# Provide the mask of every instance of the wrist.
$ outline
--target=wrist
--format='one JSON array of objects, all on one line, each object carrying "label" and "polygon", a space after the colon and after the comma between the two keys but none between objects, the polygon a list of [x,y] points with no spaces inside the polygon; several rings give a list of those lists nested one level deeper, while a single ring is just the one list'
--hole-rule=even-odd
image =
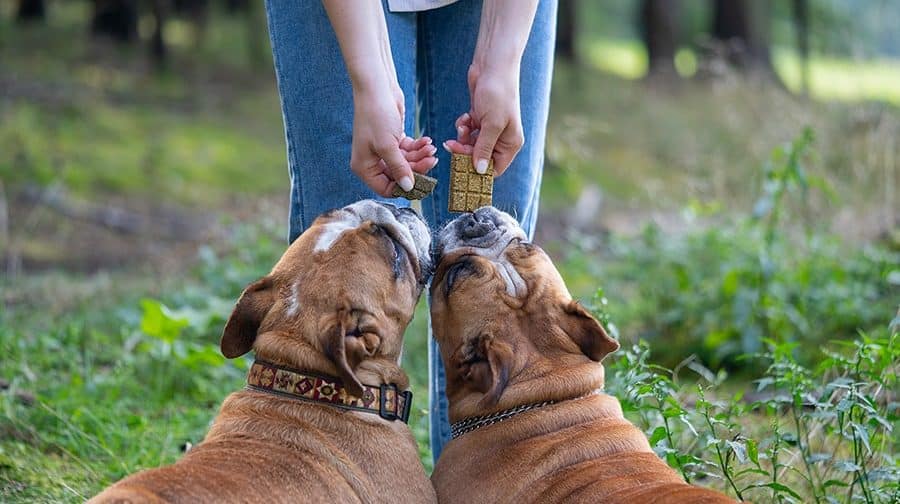
[{"label": "wrist", "polygon": [[484,66],[478,63],[473,61],[468,73],[468,80],[470,85],[470,89],[489,87],[501,90],[505,93],[509,93],[518,94],[520,75],[520,65],[515,65],[501,64]]},{"label": "wrist", "polygon": [[512,73],[517,76],[536,10],[537,0],[485,0],[482,7],[482,14],[472,66],[482,73]]},{"label": "wrist", "polygon": [[383,68],[375,67],[366,69],[359,69],[350,72],[350,78],[354,99],[383,95],[398,86],[397,80],[395,75],[389,75]]}]

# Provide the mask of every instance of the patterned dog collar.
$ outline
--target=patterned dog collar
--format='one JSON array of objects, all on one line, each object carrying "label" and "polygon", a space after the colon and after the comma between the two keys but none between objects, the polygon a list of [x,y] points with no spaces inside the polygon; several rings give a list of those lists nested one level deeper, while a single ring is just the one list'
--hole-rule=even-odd
[{"label": "patterned dog collar", "polygon": [[453,439],[482,427],[502,422],[520,413],[531,410],[537,409],[569,400],[580,399],[600,392],[598,389],[587,394],[562,401],[549,400],[544,402],[521,405],[488,415],[470,417],[455,423],[451,424],[451,434]]},{"label": "patterned dog collar", "polygon": [[247,389],[256,391],[265,392],[296,399],[327,404],[338,408],[361,411],[375,414],[387,420],[400,420],[408,422],[412,401],[412,393],[408,391],[400,391],[395,384],[377,386],[363,385],[363,396],[359,397],[350,394],[339,379],[320,376],[289,369],[267,362],[256,360],[251,367],[247,380]]}]

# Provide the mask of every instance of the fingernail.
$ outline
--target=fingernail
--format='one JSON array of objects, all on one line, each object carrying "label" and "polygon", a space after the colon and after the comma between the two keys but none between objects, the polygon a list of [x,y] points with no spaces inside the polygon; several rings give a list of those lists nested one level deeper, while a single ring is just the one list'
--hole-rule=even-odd
[{"label": "fingernail", "polygon": [[477,173],[482,175],[486,173],[488,168],[488,160],[484,159],[481,159],[477,161],[475,168]]},{"label": "fingernail", "polygon": [[447,143],[448,142],[443,142],[442,146],[447,152],[452,153],[452,152]]},{"label": "fingernail", "polygon": [[404,176],[398,181],[398,185],[405,191],[409,191],[413,189],[414,185],[412,178],[408,176]]},{"label": "fingernail", "polygon": [[458,127],[457,129],[458,135],[462,136],[464,132],[463,127]]},{"label": "fingernail", "polygon": [[438,163],[438,158],[434,158],[431,164],[431,168],[434,168]]},{"label": "fingernail", "polygon": [[430,154],[433,155],[437,152],[437,148],[435,146],[431,146],[429,149]]},{"label": "fingernail", "polygon": [[428,137],[425,137],[426,144],[431,145],[433,141],[432,138]]}]

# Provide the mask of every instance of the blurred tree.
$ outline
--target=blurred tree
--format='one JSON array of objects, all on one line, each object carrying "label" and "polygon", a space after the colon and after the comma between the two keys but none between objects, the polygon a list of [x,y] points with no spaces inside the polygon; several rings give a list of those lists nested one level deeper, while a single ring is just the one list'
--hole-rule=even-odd
[{"label": "blurred tree", "polygon": [[572,63],[577,63],[578,58],[576,45],[577,41],[577,15],[579,0],[559,0],[558,9],[555,54],[558,59]]},{"label": "blurred tree", "polygon": [[152,33],[149,48],[151,58],[158,71],[164,68],[167,60],[167,48],[165,43],[164,32],[165,21],[167,16],[168,6],[164,0],[151,0],[151,6],[152,14],[154,21],[154,28]]},{"label": "blurred tree", "polygon": [[808,0],[792,0],[793,19],[796,36],[796,43],[800,59],[801,91],[803,95],[808,95],[809,89],[809,4]]},{"label": "blurred tree", "polygon": [[266,16],[263,2],[255,2],[247,5],[245,12],[247,39],[247,53],[249,61],[252,66],[260,68],[267,67],[271,64],[270,55],[268,48],[268,32],[266,28]]},{"label": "blurred tree", "polygon": [[93,6],[93,12],[91,20],[91,33],[96,36],[104,36],[121,43],[127,43],[132,42],[138,38],[138,0],[92,0]]},{"label": "blurred tree", "polygon": [[46,8],[44,0],[19,0],[16,17],[17,21],[21,22],[42,21],[46,18]]},{"label": "blurred tree", "polygon": [[226,5],[226,9],[229,13],[246,12],[250,6],[250,0],[226,0],[225,5]]},{"label": "blurred tree", "polygon": [[716,46],[711,56],[724,58],[731,67],[742,72],[755,72],[777,79],[771,61],[769,43],[770,0],[712,0],[713,15],[710,33]]},{"label": "blurred tree", "polygon": [[679,0],[642,0],[639,13],[639,24],[648,59],[648,70],[646,78],[655,81],[672,81],[679,77],[675,66],[674,59],[678,44],[681,5]]}]

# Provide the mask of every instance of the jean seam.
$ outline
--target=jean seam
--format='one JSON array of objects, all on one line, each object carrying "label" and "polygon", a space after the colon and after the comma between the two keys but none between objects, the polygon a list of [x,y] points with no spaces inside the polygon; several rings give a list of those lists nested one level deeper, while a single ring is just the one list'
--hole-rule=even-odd
[{"label": "jean seam", "polygon": [[[423,40],[424,48],[422,52],[424,59],[425,101],[426,115],[425,126],[426,130],[429,134],[433,134],[436,129],[434,114],[433,98],[435,94],[433,89],[434,83],[433,59],[431,52],[434,45],[431,37],[431,33],[428,27],[427,15],[420,15],[419,18],[424,35]],[[438,221],[438,210],[439,196],[438,192],[433,192],[431,205],[432,221],[433,225],[437,225]]]},{"label": "jean seam", "polygon": [[[282,87],[282,80],[279,76],[276,80],[278,85],[279,97],[285,129],[285,137],[288,162],[288,170],[291,183],[291,191],[295,193],[295,200],[291,203],[298,209],[299,219],[299,226],[294,226],[294,216],[290,215],[289,231],[291,235],[297,230],[305,229],[305,214],[303,190],[300,177],[295,175],[295,168],[298,163],[293,138],[294,126],[284,102],[284,91]],[[271,6],[271,1],[266,2],[270,36],[273,49],[273,63],[275,68],[276,76],[284,75],[283,66],[276,47],[280,47],[280,38],[274,22]],[[293,213],[293,207],[290,212]]]}]

